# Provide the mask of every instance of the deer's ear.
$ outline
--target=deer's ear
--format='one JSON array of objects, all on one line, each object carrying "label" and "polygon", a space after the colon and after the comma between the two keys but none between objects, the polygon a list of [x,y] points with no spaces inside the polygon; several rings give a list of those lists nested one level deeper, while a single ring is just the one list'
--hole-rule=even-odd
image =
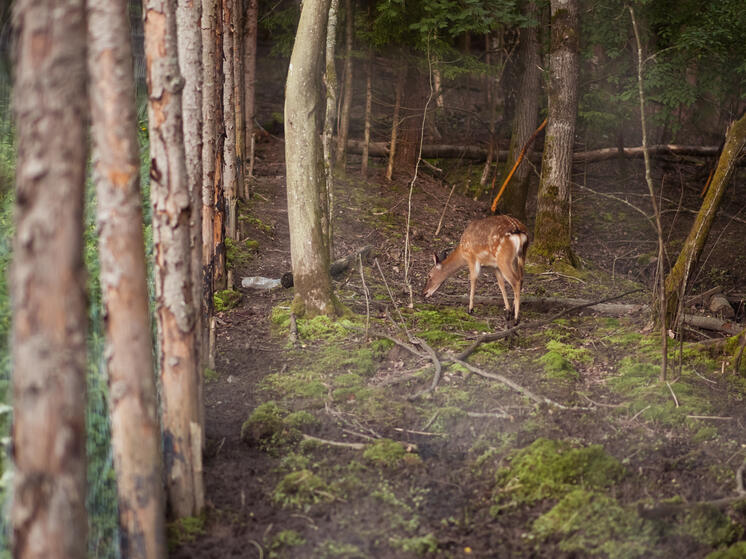
[{"label": "deer's ear", "polygon": [[437,254],[433,252],[432,254],[433,264],[434,265],[436,265],[440,263],[440,260]]}]

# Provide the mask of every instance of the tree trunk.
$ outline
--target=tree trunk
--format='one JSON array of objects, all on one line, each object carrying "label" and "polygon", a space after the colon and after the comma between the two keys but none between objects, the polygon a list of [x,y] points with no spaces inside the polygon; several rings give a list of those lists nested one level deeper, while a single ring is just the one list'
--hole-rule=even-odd
[{"label": "tree trunk", "polygon": [[244,56],[242,50],[244,42],[243,38],[244,18],[243,0],[234,0],[234,14],[233,18],[234,26],[233,40],[234,66],[235,134],[237,196],[246,201],[248,200],[248,187],[245,181],[245,165],[246,161],[245,148],[245,130],[246,126],[244,100],[244,78],[245,74],[244,67]]},{"label": "tree trunk", "polygon": [[[506,168],[512,168],[523,147],[532,135],[538,124],[538,112],[541,95],[540,47],[537,26],[530,26],[522,29],[520,42],[521,80],[518,93],[508,158]],[[501,211],[517,218],[522,222],[526,222],[526,203],[530,181],[531,167],[527,160],[519,166],[501,200],[500,207]],[[538,10],[535,2],[531,1],[526,7],[526,17],[533,20],[538,20]],[[524,156],[529,160],[534,150],[530,146]]]},{"label": "tree trunk", "polygon": [[389,149],[389,155],[386,176],[387,180],[392,180],[394,171],[395,161],[398,145],[398,135],[400,127],[400,111],[403,92],[407,71],[407,66],[404,62],[398,71],[395,92],[394,110],[392,120],[391,139]]},{"label": "tree trunk", "polygon": [[213,273],[214,267],[213,220],[215,211],[213,203],[213,192],[215,177],[216,151],[218,144],[217,123],[218,87],[218,71],[222,57],[216,57],[217,15],[216,0],[202,0],[202,69],[203,73],[202,108],[203,119],[202,140],[202,175],[201,194],[202,216],[202,246],[200,307],[202,316],[201,345],[202,366],[209,366],[209,357],[212,353],[210,345],[209,326],[213,313]]},{"label": "tree trunk", "polygon": [[550,73],[548,99],[548,122],[545,140],[539,189],[534,239],[530,251],[531,257],[545,262],[564,261],[574,265],[576,261],[571,249],[569,218],[569,203],[573,148],[578,96],[579,26],[577,0],[551,0],[552,28],[549,67]]},{"label": "tree trunk", "polygon": [[[244,91],[245,95],[244,106],[245,119],[246,123],[244,145],[250,150],[249,159],[253,161],[253,142],[255,111],[256,62],[257,54],[258,19],[258,0],[245,0],[246,5],[244,37]],[[250,164],[245,180],[249,183],[253,175],[253,169]]]},{"label": "tree trunk", "polygon": [[[183,113],[183,130],[187,175],[191,209],[189,226],[190,234],[192,299],[196,309],[200,309],[203,290],[202,283],[202,130],[203,123],[202,112],[202,96],[203,78],[202,71],[201,0],[179,0],[177,4],[177,32],[179,63],[180,70],[185,81],[182,97]],[[204,427],[203,388],[202,364],[205,358],[202,354],[203,316],[202,312],[195,312],[195,329],[198,339],[197,349],[198,377],[198,403],[200,415],[199,423]]]},{"label": "tree trunk", "polygon": [[122,556],[134,559],[166,558],[165,515],[160,427],[157,414],[157,394],[154,376],[144,244],[139,176],[140,157],[136,130],[135,91],[129,30],[129,16],[124,3],[107,0],[88,0],[89,65],[92,127],[94,146],[94,174],[97,190],[100,269],[100,278],[105,320],[107,366],[109,382],[112,444],[119,502],[120,541]]},{"label": "tree trunk", "polygon": [[223,162],[225,135],[225,121],[223,111],[224,74],[223,61],[223,27],[222,4],[216,2],[215,11],[214,46],[215,86],[213,111],[215,120],[215,142],[213,146],[213,171],[211,176],[212,180],[210,184],[205,184],[204,188],[209,188],[210,203],[212,207],[212,220],[208,225],[210,229],[212,258],[212,289],[216,291],[225,289],[227,284],[225,238],[225,206],[223,168]]},{"label": "tree trunk", "polygon": [[295,284],[295,297],[292,307],[296,315],[336,314],[335,302],[329,272],[328,250],[321,229],[321,197],[324,191],[324,177],[319,136],[323,116],[320,112],[323,65],[324,46],[330,0],[306,0],[303,5],[288,72],[284,115],[288,213],[292,265]]},{"label": "tree trunk", "polygon": [[171,516],[181,518],[200,514],[204,503],[201,457],[201,439],[197,395],[198,370],[190,269],[191,262],[189,221],[190,204],[183,138],[181,93],[184,83],[178,67],[174,0],[147,0],[144,4],[144,23],[151,166],[151,199],[153,207],[153,236],[155,267],[156,309],[160,352],[158,357],[160,366],[166,483]]},{"label": "tree trunk", "polygon": [[334,149],[333,136],[337,112],[338,82],[335,61],[337,17],[339,0],[331,0],[328,17],[326,40],[325,61],[326,107],[323,134],[323,153],[325,177],[325,189],[321,197],[321,218],[322,230],[328,249],[330,262],[333,258],[333,199],[334,177]]},{"label": "tree trunk", "polygon": [[725,143],[713,178],[704,200],[681,251],[674,266],[669,273],[665,285],[665,295],[667,304],[665,322],[668,327],[676,323],[676,317],[678,310],[680,297],[684,292],[692,271],[698,262],[722,197],[733,173],[738,157],[746,142],[746,116],[742,116],[739,120],[732,124],[727,133]]},{"label": "tree trunk", "polygon": [[223,160],[223,185],[226,211],[225,228],[226,236],[233,240],[237,240],[237,223],[236,219],[237,201],[236,141],[235,90],[234,86],[235,78],[235,58],[233,52],[234,43],[233,38],[234,33],[233,29],[235,0],[222,0],[223,26],[223,110],[225,133]]},{"label": "tree trunk", "polygon": [[12,439],[15,461],[13,500],[11,516],[13,557],[23,559],[86,558],[87,524],[85,504],[86,486],[86,302],[83,254],[83,210],[87,138],[86,51],[85,6],[83,0],[49,1],[16,0],[13,6],[15,44],[13,96],[17,137],[15,230],[13,241],[12,291],[13,319],[12,327],[13,409]]},{"label": "tree trunk", "polygon": [[422,93],[420,76],[416,67],[412,64],[408,64],[407,68],[404,91],[402,98],[402,104],[397,147],[394,157],[394,171],[413,175],[419,156],[419,141],[422,122],[421,114],[422,100]]},{"label": "tree trunk", "polygon": [[368,172],[369,154],[372,107],[372,80],[374,52],[371,46],[368,50],[368,58],[366,66],[366,93],[364,125],[364,136],[362,153],[361,172],[362,176],[366,177]]},{"label": "tree trunk", "polygon": [[489,140],[485,162],[479,184],[483,187],[487,185],[491,172],[493,159],[498,160],[495,158],[496,144],[496,139],[495,134],[496,130],[497,110],[497,97],[496,84],[492,74],[491,68],[493,64],[493,58],[492,49],[497,47],[499,42],[496,38],[492,38],[490,32],[485,35],[485,62],[488,69],[485,75],[486,104],[489,111],[489,122],[488,126]]},{"label": "tree trunk", "polygon": [[350,113],[353,91],[353,64],[352,58],[353,36],[353,10],[351,0],[345,0],[345,63],[344,74],[343,97],[340,119],[336,157],[336,164],[343,169],[346,167],[347,155],[346,145],[349,133]]}]

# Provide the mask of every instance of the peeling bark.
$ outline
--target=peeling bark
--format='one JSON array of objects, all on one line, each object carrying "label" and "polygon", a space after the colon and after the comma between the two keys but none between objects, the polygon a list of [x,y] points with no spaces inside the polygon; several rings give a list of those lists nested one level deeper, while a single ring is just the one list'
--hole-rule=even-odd
[{"label": "peeling bark", "polygon": [[198,375],[194,313],[190,270],[191,264],[189,220],[191,211],[183,141],[181,96],[184,83],[179,71],[177,55],[175,5],[173,0],[149,0],[144,3],[144,23],[151,162],[151,200],[153,208],[153,236],[155,267],[156,311],[160,351],[158,357],[160,366],[165,469],[169,509],[173,517],[180,518],[199,514],[204,504],[199,500],[203,492],[201,475],[194,458],[201,450],[201,440],[193,435],[199,420],[197,387]]},{"label": "peeling bark", "polygon": [[225,133],[223,160],[223,186],[226,212],[225,229],[227,237],[233,240],[237,239],[237,190],[236,139],[235,82],[234,31],[235,4],[234,0],[222,0],[223,34],[223,74],[224,78],[223,87],[223,110]]},{"label": "peeling bark", "polygon": [[136,558],[166,558],[165,521],[165,498],[163,489],[160,426],[157,414],[157,394],[153,369],[139,175],[139,147],[135,127],[136,117],[131,45],[128,31],[129,19],[125,4],[101,0],[88,0],[89,72],[94,153],[93,160],[98,206],[100,277],[104,309],[106,340],[106,363],[109,381],[112,442],[119,503],[120,543],[123,557]]},{"label": "peeling bark", "polygon": [[83,255],[83,209],[87,138],[86,51],[85,5],[82,0],[16,1],[13,6],[15,79],[13,100],[17,138],[15,230],[11,276],[13,321],[12,334],[13,442],[15,469],[11,519],[14,558],[86,558],[87,521],[85,506],[86,482],[86,303]]}]

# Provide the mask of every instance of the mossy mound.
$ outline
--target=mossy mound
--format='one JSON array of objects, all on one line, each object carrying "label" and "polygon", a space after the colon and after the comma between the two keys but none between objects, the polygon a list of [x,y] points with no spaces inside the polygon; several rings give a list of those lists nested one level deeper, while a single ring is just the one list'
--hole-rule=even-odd
[{"label": "mossy mound", "polygon": [[[401,443],[388,439],[383,438],[376,441],[365,450],[363,454],[363,458],[372,463],[380,466],[392,468],[399,466],[410,460],[419,461],[417,456],[408,454],[406,448]],[[410,457],[408,461],[407,457]]]},{"label": "mossy mound", "polygon": [[599,489],[606,487],[619,480],[626,473],[619,461],[605,453],[600,444],[577,448],[566,442],[540,438],[529,446],[514,453],[510,459],[511,466],[498,470],[493,513],[497,514],[503,509],[521,504],[529,504],[543,499],[558,498],[578,488]]},{"label": "mossy mound", "polygon": [[213,294],[213,299],[214,307],[217,312],[221,312],[233,309],[239,305],[241,301],[241,293],[231,289],[218,291]]},{"label": "mossy mound", "polygon": [[296,426],[299,418],[292,414],[285,417],[286,413],[278,407],[274,401],[269,401],[258,406],[243,424],[241,430],[241,439],[250,444],[257,444],[266,449],[294,442],[300,439],[301,435]]},{"label": "mossy mound", "polygon": [[309,470],[303,468],[303,470],[292,472],[286,475],[278,484],[273,493],[273,500],[278,504],[286,508],[297,508],[306,510],[312,505],[321,502],[328,502],[332,501],[336,498],[331,492],[329,486],[318,476]]}]

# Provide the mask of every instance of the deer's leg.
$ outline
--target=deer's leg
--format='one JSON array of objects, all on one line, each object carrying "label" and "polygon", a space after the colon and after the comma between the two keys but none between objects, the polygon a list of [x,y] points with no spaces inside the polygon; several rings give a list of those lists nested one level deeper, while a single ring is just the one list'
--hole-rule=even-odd
[{"label": "deer's leg", "polygon": [[469,263],[470,286],[469,307],[469,314],[473,313],[473,306],[475,292],[476,282],[480,272],[480,266],[478,262],[476,262],[473,264]]},{"label": "deer's leg", "polygon": [[503,275],[499,269],[495,269],[495,273],[502,296],[504,303],[506,311],[506,321],[510,322],[511,311],[509,302],[505,285],[505,279]]}]

